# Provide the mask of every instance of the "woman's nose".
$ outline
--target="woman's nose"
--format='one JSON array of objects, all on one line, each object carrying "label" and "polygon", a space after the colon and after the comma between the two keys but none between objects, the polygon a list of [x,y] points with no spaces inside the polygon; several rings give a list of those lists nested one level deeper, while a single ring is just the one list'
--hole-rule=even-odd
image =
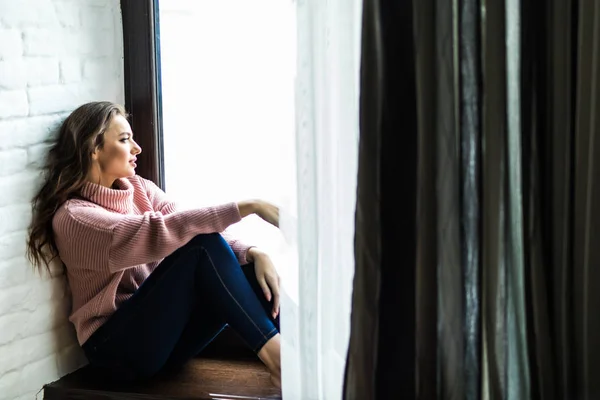
[{"label": "woman's nose", "polygon": [[135,142],[134,141],[135,145],[134,143],[133,153],[136,154],[136,155],[141,153],[142,152],[142,148]]}]

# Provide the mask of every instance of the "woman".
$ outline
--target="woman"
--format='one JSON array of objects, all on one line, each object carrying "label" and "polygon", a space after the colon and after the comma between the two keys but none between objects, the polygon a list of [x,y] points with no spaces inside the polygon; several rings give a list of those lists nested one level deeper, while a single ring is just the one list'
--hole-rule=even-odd
[{"label": "woman", "polygon": [[[76,329],[78,340],[91,364],[111,377],[120,380],[147,379],[160,371],[177,368],[196,355],[228,324],[245,340],[270,370],[273,383],[280,387],[279,278],[270,258],[258,249],[231,238],[223,231],[251,213],[278,227],[279,210],[265,201],[245,201],[179,212],[176,207],[155,184],[135,175],[136,157],[142,151],[134,138],[125,110],[121,106],[108,102],[92,102],[79,107],[63,123],[56,143],[49,152],[45,182],[33,201],[33,217],[28,244],[28,255],[37,268],[46,267],[58,256],[64,265],[72,295],[73,308],[70,318]],[[189,185],[202,185],[201,179],[191,173]]]}]

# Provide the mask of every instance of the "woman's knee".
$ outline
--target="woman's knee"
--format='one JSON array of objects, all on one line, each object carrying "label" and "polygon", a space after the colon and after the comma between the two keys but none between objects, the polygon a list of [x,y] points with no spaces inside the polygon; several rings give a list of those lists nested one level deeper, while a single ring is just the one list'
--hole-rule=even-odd
[{"label": "woman's knee", "polygon": [[189,244],[200,249],[204,251],[211,257],[230,257],[237,260],[231,248],[226,240],[218,233],[212,233],[210,234],[200,234],[196,236],[191,240]]},{"label": "woman's knee", "polygon": [[194,237],[190,240],[189,244],[198,246],[215,245],[227,245],[227,243],[222,236],[218,233],[211,233],[209,234],[199,234]]}]

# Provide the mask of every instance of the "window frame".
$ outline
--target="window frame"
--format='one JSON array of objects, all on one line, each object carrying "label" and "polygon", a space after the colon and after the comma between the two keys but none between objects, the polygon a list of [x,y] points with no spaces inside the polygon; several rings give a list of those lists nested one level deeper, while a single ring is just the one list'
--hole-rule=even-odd
[{"label": "window frame", "polygon": [[137,141],[144,151],[138,156],[137,171],[139,175],[156,183],[161,189],[165,190],[164,145],[163,139],[160,52],[160,33],[158,0],[121,0],[122,24],[123,30],[125,106],[130,115],[129,119]]}]

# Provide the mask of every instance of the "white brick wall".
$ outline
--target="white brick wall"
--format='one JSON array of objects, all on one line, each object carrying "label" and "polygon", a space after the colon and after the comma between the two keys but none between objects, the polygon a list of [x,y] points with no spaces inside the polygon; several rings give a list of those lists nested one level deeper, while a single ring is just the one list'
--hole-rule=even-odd
[{"label": "white brick wall", "polygon": [[69,302],[62,279],[36,276],[24,256],[27,227],[31,216],[29,203],[40,181],[40,167],[57,126],[72,109],[85,102],[95,100],[123,101],[122,35],[119,0],[0,0],[0,399],[33,399],[42,386],[77,368],[85,361],[76,342],[72,326],[68,321]]}]

